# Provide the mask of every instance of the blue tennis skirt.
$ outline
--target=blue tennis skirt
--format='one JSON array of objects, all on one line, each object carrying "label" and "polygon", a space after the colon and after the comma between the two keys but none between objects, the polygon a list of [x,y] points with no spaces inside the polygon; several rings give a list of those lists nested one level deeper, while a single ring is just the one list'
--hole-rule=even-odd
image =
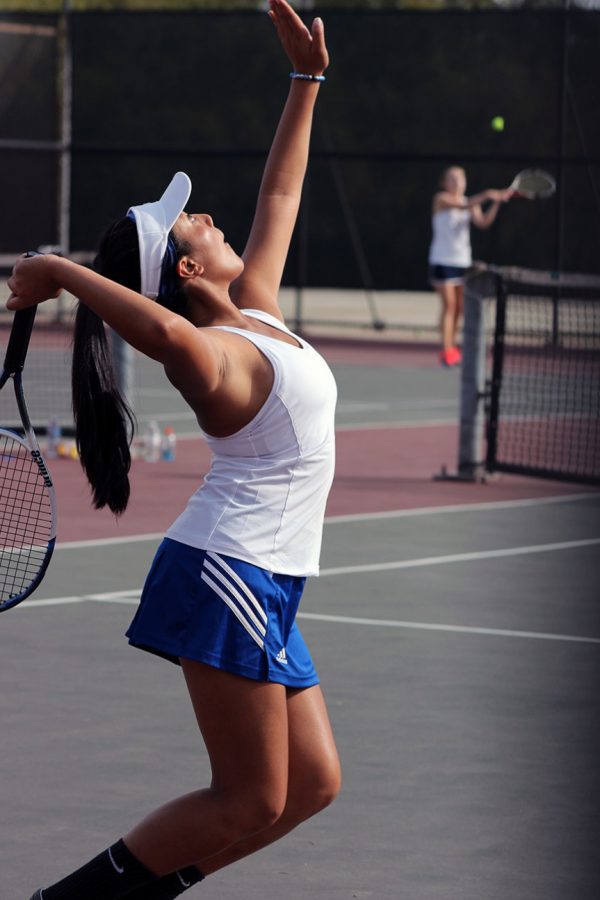
[{"label": "blue tennis skirt", "polygon": [[453,266],[442,264],[430,264],[428,272],[429,276],[429,280],[431,284],[437,284],[441,283],[454,284],[458,285],[463,283],[468,267]]},{"label": "blue tennis skirt", "polygon": [[137,612],[127,632],[129,643],[178,664],[181,658],[195,660],[229,672],[256,680],[280,683],[290,687],[303,688],[320,683],[311,656],[295,623],[296,614],[306,580],[302,577],[273,574],[252,564],[213,552],[208,553],[165,537],[158,549],[146,580]]}]

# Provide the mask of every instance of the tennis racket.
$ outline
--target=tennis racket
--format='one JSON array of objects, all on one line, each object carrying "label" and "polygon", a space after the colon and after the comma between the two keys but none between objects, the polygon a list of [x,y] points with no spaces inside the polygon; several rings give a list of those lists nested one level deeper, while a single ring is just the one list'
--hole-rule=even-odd
[{"label": "tennis racket", "polygon": [[16,400],[23,427],[24,438],[11,430],[0,428],[0,612],[13,607],[32,594],[43,579],[54,549],[56,534],[56,505],[55,492],[50,474],[41,453],[27,410],[22,385],[22,374],[37,308],[33,306],[15,313],[0,381],[0,391],[12,377]]},{"label": "tennis racket", "polygon": [[509,188],[521,197],[528,199],[545,199],[550,197],[555,193],[556,187],[555,179],[551,175],[545,171],[537,169],[526,169],[517,174]]}]

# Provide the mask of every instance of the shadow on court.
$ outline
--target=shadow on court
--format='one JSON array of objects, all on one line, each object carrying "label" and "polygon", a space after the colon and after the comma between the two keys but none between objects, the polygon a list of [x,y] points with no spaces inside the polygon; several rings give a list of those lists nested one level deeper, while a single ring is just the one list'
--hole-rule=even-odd
[{"label": "shadow on court", "polygon": [[[443,463],[453,464],[459,374],[437,369],[432,351],[375,355],[337,347],[330,352],[340,387],[338,470],[325,529],[321,578],[310,581],[301,608],[300,625],[317,663],[341,752],[346,785],[335,805],[276,845],[214,877],[188,894],[209,900],[260,900],[273,896],[327,900],[595,900],[600,891],[598,863],[600,764],[598,677],[600,673],[600,493],[571,485],[505,477],[488,486],[439,484],[430,479]],[[117,838],[151,807],[208,781],[208,766],[178,668],[130,648],[123,636],[160,533],[197,484],[209,461],[202,441],[184,439],[193,422],[181,418],[176,464],[135,464],[133,510],[120,524],[92,512],[76,464],[63,461],[56,467],[62,534],[49,574],[34,599],[0,617],[3,755],[0,899],[26,900],[38,885],[54,881]],[[164,417],[177,407],[150,373],[142,400],[148,413]]]}]

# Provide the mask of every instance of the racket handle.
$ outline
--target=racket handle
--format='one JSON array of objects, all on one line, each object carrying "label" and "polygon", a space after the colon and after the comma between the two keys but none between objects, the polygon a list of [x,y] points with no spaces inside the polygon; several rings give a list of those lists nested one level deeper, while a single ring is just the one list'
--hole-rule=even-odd
[{"label": "racket handle", "polygon": [[31,334],[38,306],[33,306],[26,309],[17,311],[14,315],[13,322],[4,362],[4,371],[8,374],[13,374],[22,371],[27,353]]},{"label": "racket handle", "polygon": [[[32,330],[38,306],[33,306],[23,310],[17,311],[14,316],[3,368],[6,374],[12,374],[22,371],[24,364],[30,340]],[[28,251],[24,256],[29,257],[40,255],[37,251]]]}]

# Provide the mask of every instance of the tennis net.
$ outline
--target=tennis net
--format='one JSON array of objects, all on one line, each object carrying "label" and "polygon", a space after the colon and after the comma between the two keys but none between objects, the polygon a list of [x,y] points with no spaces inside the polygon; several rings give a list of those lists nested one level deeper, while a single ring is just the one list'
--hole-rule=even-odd
[{"label": "tennis net", "polygon": [[600,485],[600,278],[594,276],[558,274],[520,269],[489,267],[480,281],[480,300],[491,299],[496,302],[491,345],[485,354],[486,382],[485,391],[485,469],[489,472],[506,472]]},{"label": "tennis net", "polygon": [[[40,307],[32,334],[23,375],[23,385],[30,417],[37,432],[43,434],[53,423],[59,426],[63,434],[73,434],[73,416],[71,402],[71,375],[73,316],[69,309],[62,315],[48,314]],[[20,418],[12,390],[5,388],[0,394],[0,426],[10,428],[20,428]],[[12,323],[12,315],[0,315],[0,348],[6,349]]]}]

